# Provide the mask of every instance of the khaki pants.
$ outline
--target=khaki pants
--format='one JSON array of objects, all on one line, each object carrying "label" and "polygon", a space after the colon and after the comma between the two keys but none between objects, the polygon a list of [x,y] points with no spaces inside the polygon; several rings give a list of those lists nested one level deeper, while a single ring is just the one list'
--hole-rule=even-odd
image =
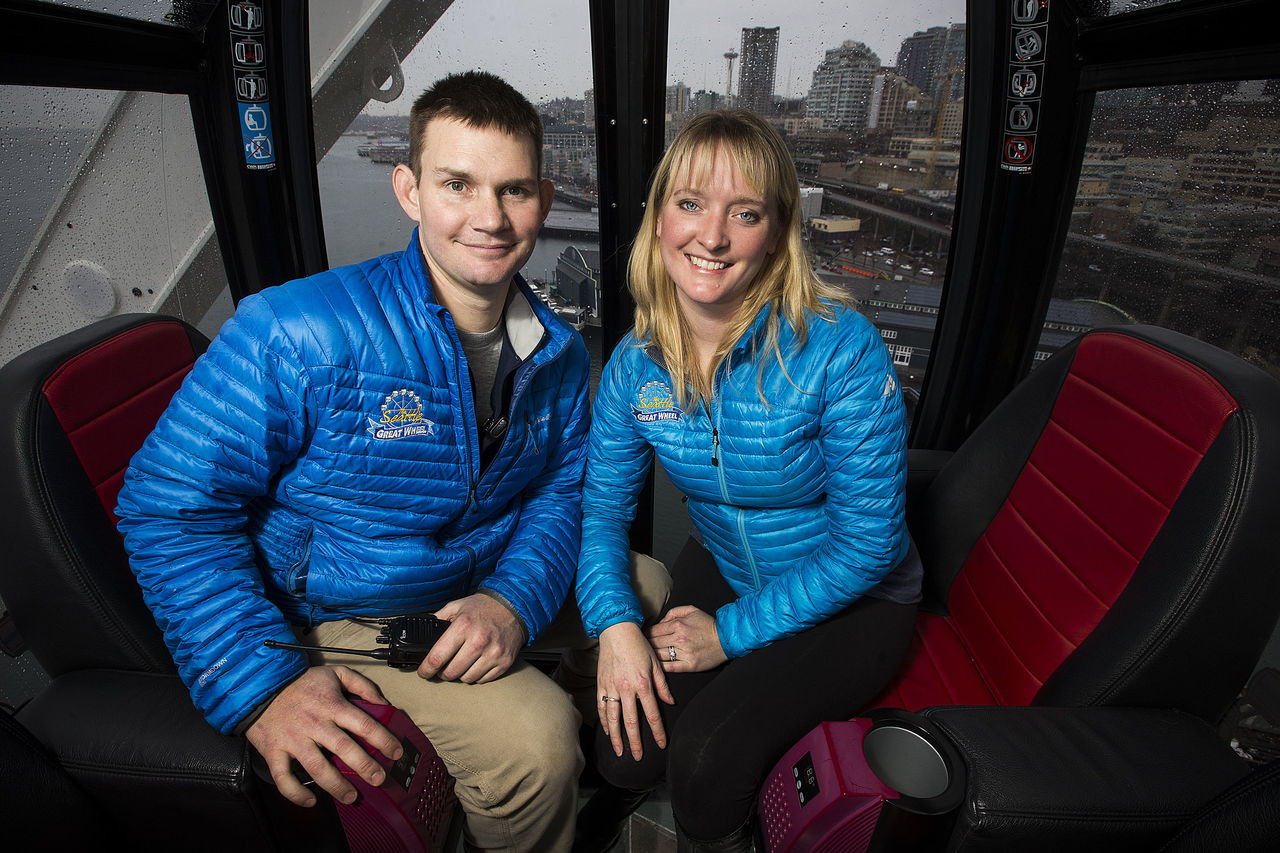
[{"label": "khaki pants", "polygon": [[[311,653],[312,664],[343,664],[376,682],[388,701],[405,712],[427,736],[456,781],[455,790],[467,818],[464,839],[467,850],[521,853],[558,853],[571,849],[577,804],[577,780],[583,766],[577,731],[584,717],[594,723],[596,641],[585,638],[573,595],[533,649],[565,649],[555,681],[520,659],[502,677],[485,684],[427,681],[377,661],[352,656]],[[662,564],[642,555],[632,554],[633,585],[649,618],[664,610],[671,580]],[[302,636],[308,644],[355,648],[376,648],[377,627],[346,620],[320,624]]]}]

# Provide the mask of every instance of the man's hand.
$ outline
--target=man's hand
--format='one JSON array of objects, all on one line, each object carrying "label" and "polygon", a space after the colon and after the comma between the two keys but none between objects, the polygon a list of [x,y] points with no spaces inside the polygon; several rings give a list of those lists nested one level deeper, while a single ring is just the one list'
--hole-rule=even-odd
[{"label": "man's hand", "polygon": [[450,622],[450,626],[432,648],[417,671],[420,677],[467,683],[486,683],[496,679],[506,672],[514,662],[524,641],[524,630],[517,617],[499,602],[484,594],[475,594],[452,601],[437,610],[435,616]]},{"label": "man's hand", "polygon": [[345,692],[377,704],[388,704],[372,681],[344,666],[314,666],[278,693],[259,717],[246,731],[247,738],[266,761],[275,784],[285,797],[299,806],[311,807],[317,799],[292,773],[289,760],[296,759],[318,785],[341,802],[352,803],[358,793],[322,750],[338,757],[370,784],[379,786],[385,777],[383,769],[350,735],[357,735],[388,758],[398,759],[403,751],[398,739],[382,725],[347,700]]}]

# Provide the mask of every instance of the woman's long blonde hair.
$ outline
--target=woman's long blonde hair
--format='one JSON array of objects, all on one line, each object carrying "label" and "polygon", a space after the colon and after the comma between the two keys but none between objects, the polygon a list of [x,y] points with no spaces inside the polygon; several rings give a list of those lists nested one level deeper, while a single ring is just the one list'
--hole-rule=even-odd
[{"label": "woman's long blonde hair", "polygon": [[[776,130],[756,114],[743,110],[717,110],[697,115],[681,130],[660,161],[653,175],[643,219],[628,262],[628,284],[636,304],[634,331],[640,346],[657,346],[670,373],[676,397],[687,410],[712,397],[712,377],[764,307],[768,306],[762,351],[772,351],[785,371],[779,344],[779,323],[785,321],[794,329],[800,342],[807,336],[806,311],[828,320],[833,314],[829,303],[851,303],[846,291],[822,282],[812,270],[802,242],[798,180],[793,159]],[[779,229],[777,248],[767,259],[750,285],[705,374],[699,369],[689,328],[681,312],[674,283],[663,264],[656,224],[676,185],[700,185],[719,150],[727,152],[742,178],[775,207]]]}]

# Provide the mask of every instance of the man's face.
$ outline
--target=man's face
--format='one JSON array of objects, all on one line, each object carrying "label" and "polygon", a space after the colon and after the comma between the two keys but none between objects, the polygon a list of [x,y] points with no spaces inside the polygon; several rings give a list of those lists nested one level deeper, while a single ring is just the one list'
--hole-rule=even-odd
[{"label": "man's face", "polygon": [[516,137],[494,128],[477,129],[450,118],[435,118],[427,125],[417,180],[408,166],[398,165],[392,177],[396,195],[405,213],[420,224],[419,237],[435,286],[463,299],[505,300],[512,277],[523,266],[533,250],[538,231],[552,204],[554,189],[549,181],[539,180],[535,147],[529,137]]}]

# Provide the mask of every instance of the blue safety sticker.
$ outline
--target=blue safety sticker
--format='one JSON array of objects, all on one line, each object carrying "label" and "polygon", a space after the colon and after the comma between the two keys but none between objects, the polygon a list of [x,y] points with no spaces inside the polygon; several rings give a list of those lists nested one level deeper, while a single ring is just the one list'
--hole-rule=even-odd
[{"label": "blue safety sticker", "polygon": [[238,104],[242,134],[245,162],[249,169],[272,169],[276,163],[276,154],[273,138],[270,114],[270,105],[265,103],[242,103]]}]

